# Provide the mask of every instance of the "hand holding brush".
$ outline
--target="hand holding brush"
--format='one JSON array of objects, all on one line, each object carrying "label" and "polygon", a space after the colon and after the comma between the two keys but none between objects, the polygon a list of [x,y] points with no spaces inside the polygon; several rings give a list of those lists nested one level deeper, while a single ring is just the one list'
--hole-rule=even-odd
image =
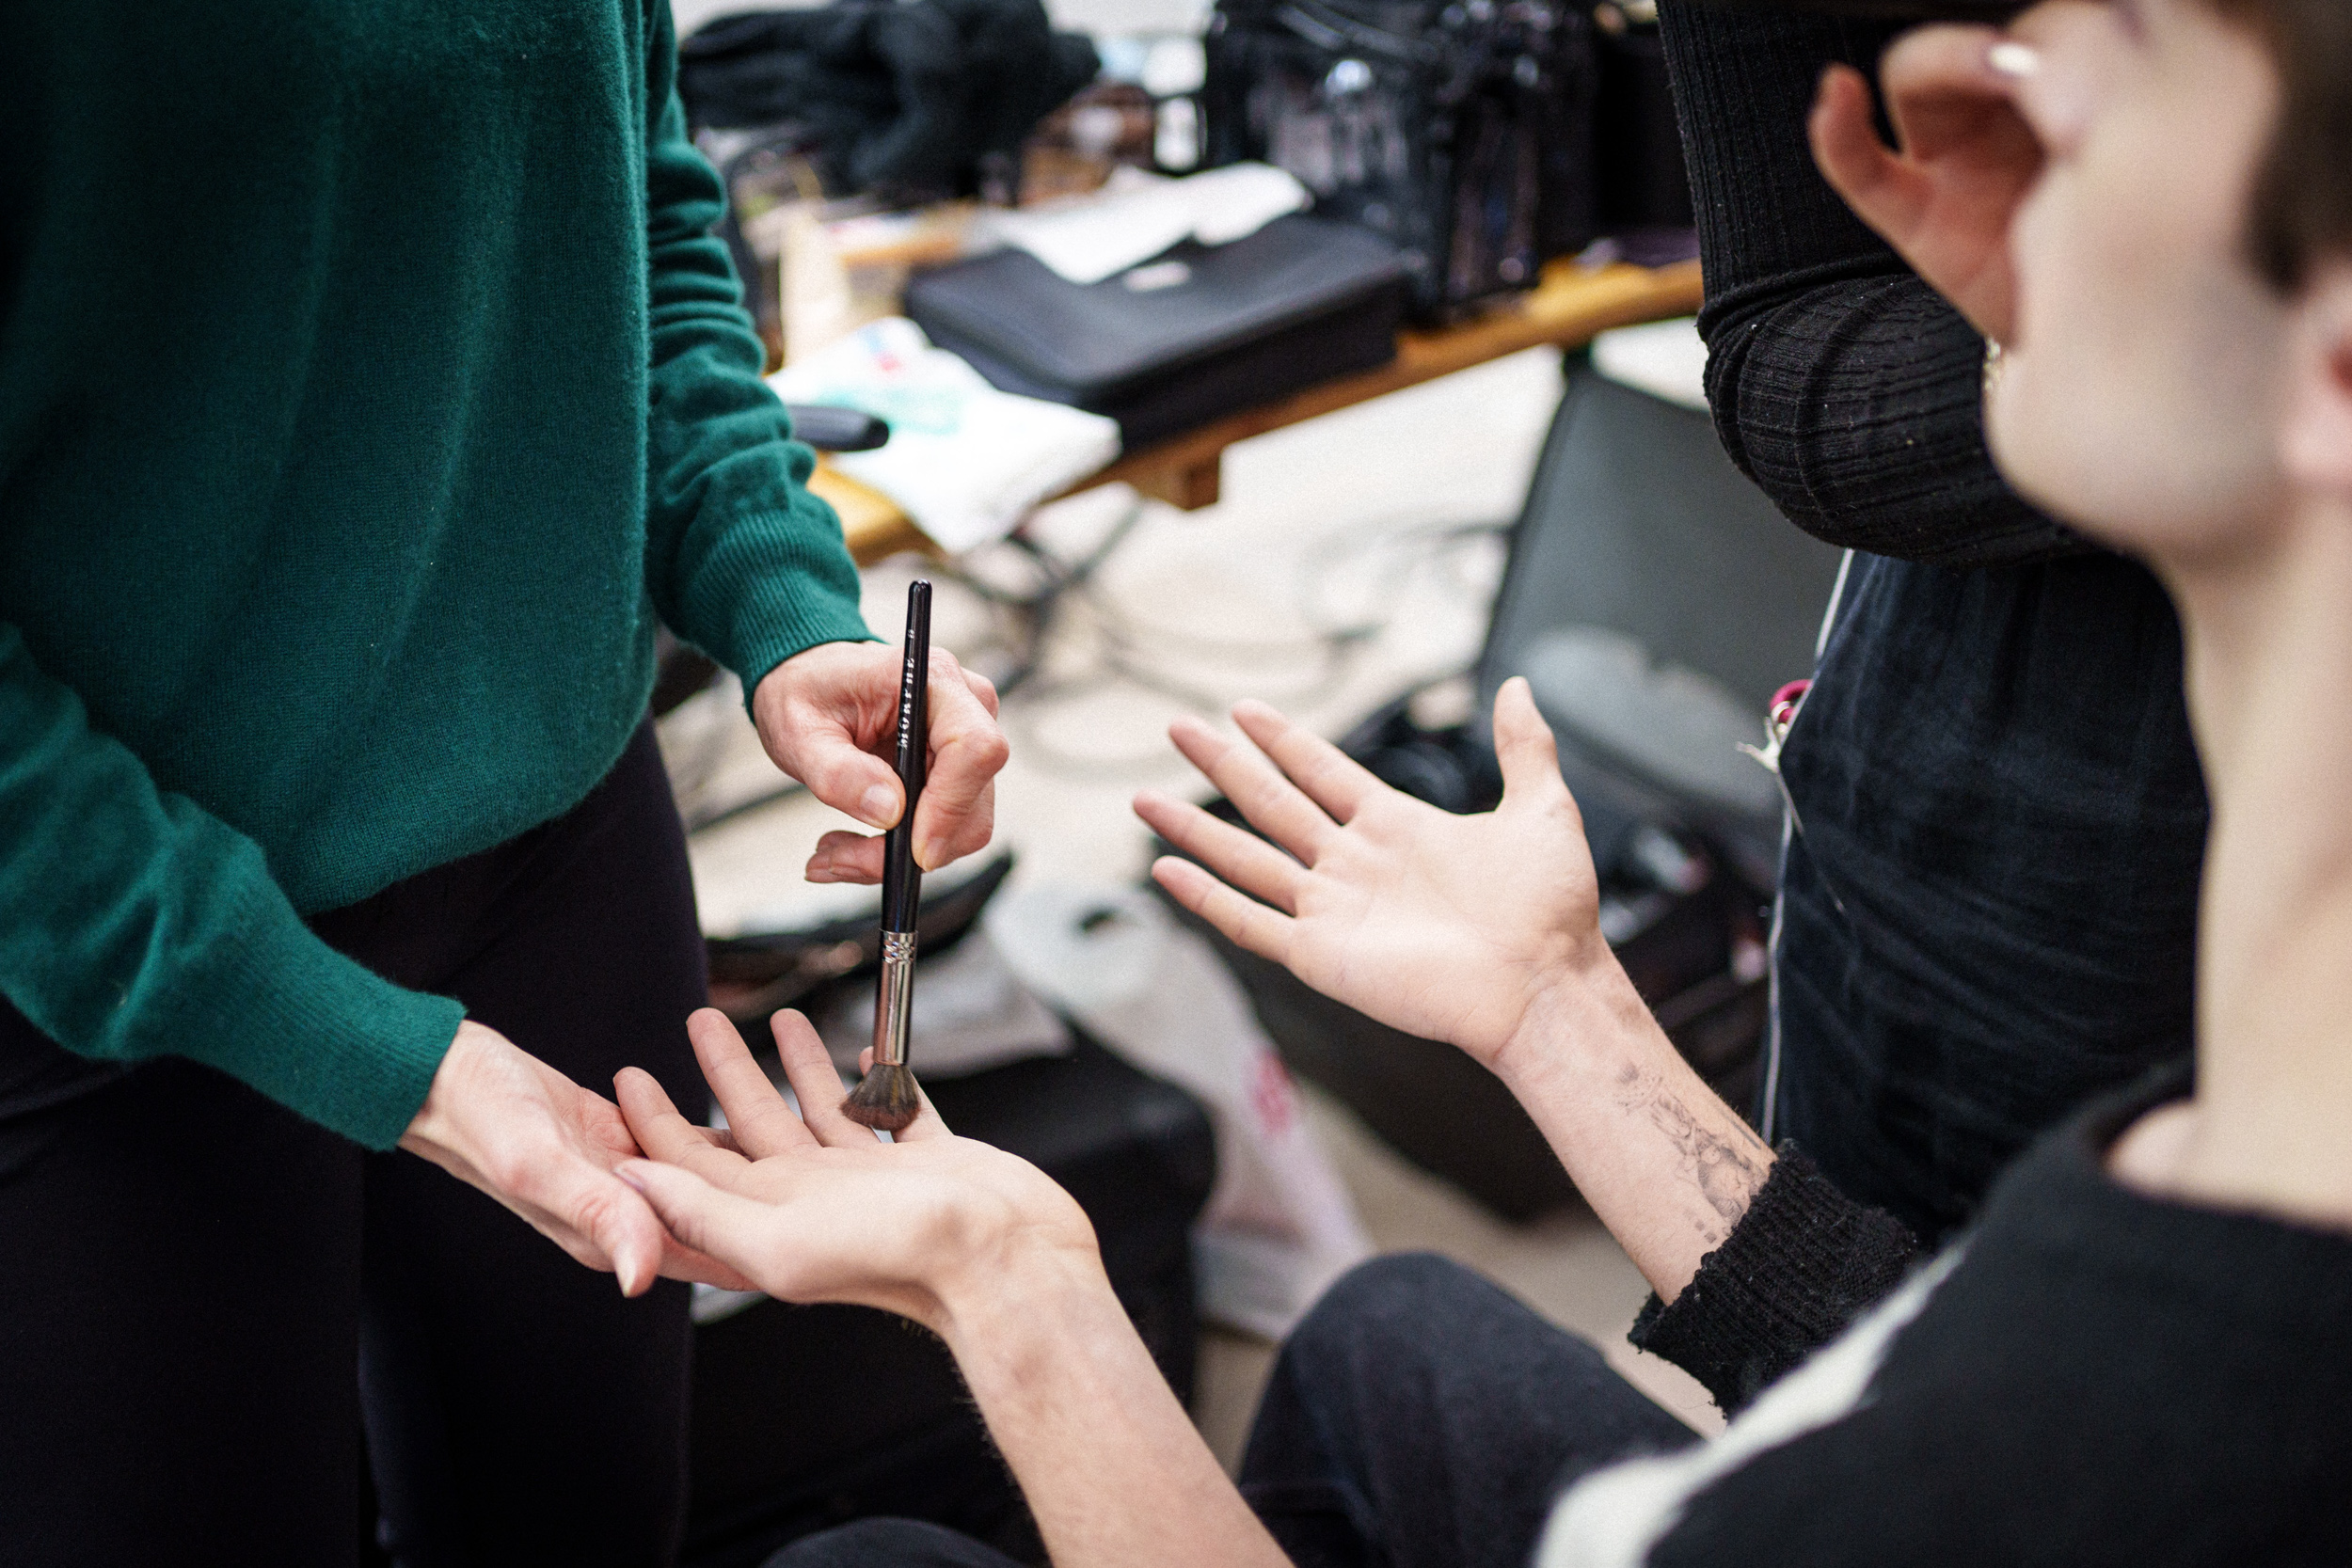
[{"label": "hand holding brush", "polygon": [[919,578],[910,584],[897,729],[896,768],[905,794],[898,824],[887,831],[884,841],[880,976],[870,1069],[842,1105],[843,1114],[862,1125],[897,1133],[914,1120],[920,1108],[919,1093],[907,1061],[921,874],[914,855],[913,827],[927,771],[929,735],[927,704],[930,652],[931,583]]}]

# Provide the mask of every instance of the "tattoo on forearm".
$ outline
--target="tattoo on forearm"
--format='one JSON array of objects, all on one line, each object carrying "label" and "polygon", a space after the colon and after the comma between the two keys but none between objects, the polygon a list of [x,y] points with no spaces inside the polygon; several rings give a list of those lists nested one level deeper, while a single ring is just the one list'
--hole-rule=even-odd
[{"label": "tattoo on forearm", "polygon": [[1741,1125],[1727,1138],[1702,1122],[1682,1098],[1666,1085],[1661,1074],[1627,1064],[1618,1069],[1616,1101],[1621,1109],[1644,1117],[1666,1137],[1678,1154],[1681,1170],[1694,1182],[1713,1218],[1699,1220],[1701,1231],[1710,1245],[1722,1243],[1743,1214],[1765,1175],[1766,1152],[1760,1140]]}]

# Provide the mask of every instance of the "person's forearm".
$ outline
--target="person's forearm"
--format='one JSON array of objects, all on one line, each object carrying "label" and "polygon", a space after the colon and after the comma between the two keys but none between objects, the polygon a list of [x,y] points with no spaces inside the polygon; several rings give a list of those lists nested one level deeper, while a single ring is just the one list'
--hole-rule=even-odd
[{"label": "person's forearm", "polygon": [[1658,1296],[1637,1319],[1630,1339],[1697,1376],[1726,1413],[1735,1412],[1899,1284],[1917,1254],[1916,1243],[1897,1220],[1841,1195],[1790,1145],[1781,1161],[1681,1058],[1612,957],[1603,957],[1576,983],[1547,990],[1494,1066],[1533,1116],[1593,1209],[1654,1287]]},{"label": "person's forearm", "polygon": [[1994,470],[1983,441],[1979,389],[1983,347],[1978,333],[1848,208],[1819,173],[1806,139],[1806,119],[1824,68],[1834,61],[1870,71],[1898,26],[1671,0],[1660,8],[1662,49],[1673,83],[1692,186],[1708,296],[1698,323],[1708,345],[1708,396],[1729,455],[1797,526],[1828,543],[1889,557],[1952,566],[2005,566],[2084,552],[2089,545],[2018,498]]},{"label": "person's forearm", "polygon": [[1061,1568],[1175,1563],[1277,1567],[1288,1561],[1226,1478],[1133,1328],[1094,1256],[1057,1254],[976,1275],[970,1286],[942,1293],[946,1317],[940,1326],[995,1442],[1020,1482],[1054,1562]]},{"label": "person's forearm", "polygon": [[1613,957],[1603,957],[1573,982],[1554,986],[1536,1003],[1494,1065],[1497,1072],[1529,1112],[1596,1212],[1665,1302],[1676,1299],[1707,1255],[1726,1241],[1773,1165],[1773,1152],[1679,1055]]}]

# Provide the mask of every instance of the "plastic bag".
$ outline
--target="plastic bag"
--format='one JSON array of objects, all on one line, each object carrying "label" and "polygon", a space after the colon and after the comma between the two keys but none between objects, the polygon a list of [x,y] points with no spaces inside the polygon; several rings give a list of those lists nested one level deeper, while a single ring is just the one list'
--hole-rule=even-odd
[{"label": "plastic bag", "polygon": [[1186,1088],[1209,1107],[1216,1134],[1220,1173],[1195,1236],[1202,1316],[1272,1339],[1284,1336],[1334,1278],[1373,1252],[1351,1198],[1306,1120],[1295,1087],[1238,985],[1205,942],[1176,925],[1162,906],[1144,891],[1046,884],[1009,889],[991,904],[982,920],[993,943],[1022,982],[1136,1066]]}]

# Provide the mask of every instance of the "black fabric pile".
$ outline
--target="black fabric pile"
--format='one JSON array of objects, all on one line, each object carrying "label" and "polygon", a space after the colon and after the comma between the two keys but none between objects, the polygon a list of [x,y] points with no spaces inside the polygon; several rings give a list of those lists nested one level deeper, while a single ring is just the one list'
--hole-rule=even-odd
[{"label": "black fabric pile", "polygon": [[715,21],[681,42],[678,86],[691,122],[698,128],[730,129],[792,123],[804,127],[832,192],[967,193],[975,189],[983,158],[1014,152],[1039,122],[1099,73],[1099,56],[1085,37],[1053,32],[1040,0],[838,0],[819,9],[748,13]]}]

